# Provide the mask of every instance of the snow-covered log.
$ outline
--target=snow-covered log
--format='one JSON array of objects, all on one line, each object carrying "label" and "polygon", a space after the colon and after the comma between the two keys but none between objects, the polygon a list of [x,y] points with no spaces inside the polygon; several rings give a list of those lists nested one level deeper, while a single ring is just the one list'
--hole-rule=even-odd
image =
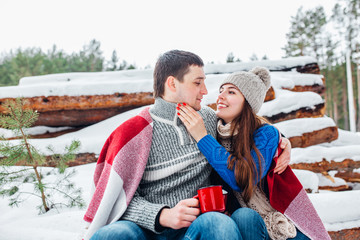
[{"label": "snow-covered log", "polygon": [[321,117],[317,118],[301,118],[280,122],[273,125],[278,128],[282,134],[286,136],[290,141],[293,148],[302,147],[302,148],[326,142],[330,142],[335,140],[338,138],[338,134],[337,127],[335,123],[331,118],[327,117]]}]

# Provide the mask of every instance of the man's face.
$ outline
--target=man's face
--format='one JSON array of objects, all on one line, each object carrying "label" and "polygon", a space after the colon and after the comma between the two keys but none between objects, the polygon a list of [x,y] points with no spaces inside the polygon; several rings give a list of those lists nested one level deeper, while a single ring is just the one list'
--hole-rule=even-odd
[{"label": "man's face", "polygon": [[201,101],[204,95],[208,93],[204,82],[205,78],[203,67],[192,65],[189,68],[189,72],[183,76],[183,82],[176,80],[175,81],[177,92],[176,91],[177,98],[177,102],[180,103],[184,102],[191,106],[197,111],[201,109]]}]

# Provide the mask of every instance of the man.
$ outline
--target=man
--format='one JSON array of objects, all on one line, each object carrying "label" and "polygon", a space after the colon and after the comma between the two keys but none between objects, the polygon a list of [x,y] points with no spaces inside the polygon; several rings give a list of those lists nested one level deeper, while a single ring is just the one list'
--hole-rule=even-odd
[{"label": "man", "polygon": [[[178,50],[174,50],[165,53],[159,58],[154,71],[154,89],[155,105],[139,114],[149,121],[143,125],[138,123],[145,121],[131,120],[131,124],[125,122],[129,127],[113,131],[118,133],[126,131],[139,125],[143,126],[134,136],[142,134],[147,127],[151,126],[151,133],[143,134],[147,138],[151,137],[147,146],[132,147],[134,151],[139,149],[147,154],[138,153],[145,156],[145,163],[134,170],[115,170],[121,178],[120,182],[125,193],[123,198],[120,192],[112,195],[120,195],[115,200],[108,196],[113,190],[102,190],[101,184],[109,185],[113,178],[109,177],[111,169],[106,174],[101,166],[96,172],[101,172],[95,180],[97,190],[91,202],[85,219],[100,226],[110,223],[96,232],[91,239],[181,239],[186,236],[190,239],[242,239],[236,224],[228,215],[215,212],[200,214],[198,199],[193,198],[198,188],[210,185],[210,175],[212,168],[197,147],[196,143],[187,132],[176,113],[177,103],[187,103],[202,115],[208,133],[215,137],[216,133],[216,116],[214,111],[207,107],[201,107],[201,100],[207,93],[203,63],[200,57],[192,53]],[[120,166],[137,164],[140,160],[133,160],[137,155],[118,157],[123,148],[111,146],[116,145],[114,140],[119,134],[110,136],[101,153],[98,163],[112,164],[111,168],[122,168],[113,166],[120,159],[125,159]],[[127,185],[132,185],[132,189],[137,189],[133,193],[127,189]],[[126,178],[134,178],[129,183],[125,184]],[[113,149],[117,149],[114,154],[107,154]],[[102,210],[106,204],[110,204],[107,210]],[[127,175],[121,175],[127,171]],[[286,154],[290,154],[288,149]],[[95,196],[100,196],[100,200]],[[92,233],[88,234],[90,238]]]}]

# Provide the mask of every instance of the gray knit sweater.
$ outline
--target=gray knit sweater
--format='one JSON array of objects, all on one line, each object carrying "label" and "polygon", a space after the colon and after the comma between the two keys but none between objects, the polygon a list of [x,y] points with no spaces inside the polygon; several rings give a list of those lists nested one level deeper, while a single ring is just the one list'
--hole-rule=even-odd
[{"label": "gray knit sweater", "polygon": [[[153,132],[152,143],[146,168],[139,186],[133,198],[121,219],[133,221],[140,226],[155,232],[155,220],[158,213],[163,207],[167,206],[173,208],[180,200],[191,198],[197,194],[197,189],[210,184],[209,179],[211,168],[204,156],[199,150],[196,142],[189,134],[176,113],[176,104],[168,102],[160,98],[156,98],[154,106],[150,109],[150,113],[153,120]],[[199,112],[202,116],[208,133],[216,138],[216,116],[214,111],[208,107],[203,107]]]}]

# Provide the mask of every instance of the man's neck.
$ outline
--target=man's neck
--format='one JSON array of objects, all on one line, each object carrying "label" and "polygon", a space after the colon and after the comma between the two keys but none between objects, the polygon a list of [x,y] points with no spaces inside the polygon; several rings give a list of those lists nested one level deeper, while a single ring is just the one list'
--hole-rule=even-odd
[{"label": "man's neck", "polygon": [[165,96],[165,95],[161,97],[162,99],[168,102],[172,103],[176,103],[179,101],[176,101],[173,97],[169,96]]},{"label": "man's neck", "polygon": [[177,117],[176,112],[176,103],[167,101],[163,98],[158,97],[155,100],[154,106],[150,109],[150,114],[154,114],[159,117],[165,119],[172,121],[175,121]]}]

